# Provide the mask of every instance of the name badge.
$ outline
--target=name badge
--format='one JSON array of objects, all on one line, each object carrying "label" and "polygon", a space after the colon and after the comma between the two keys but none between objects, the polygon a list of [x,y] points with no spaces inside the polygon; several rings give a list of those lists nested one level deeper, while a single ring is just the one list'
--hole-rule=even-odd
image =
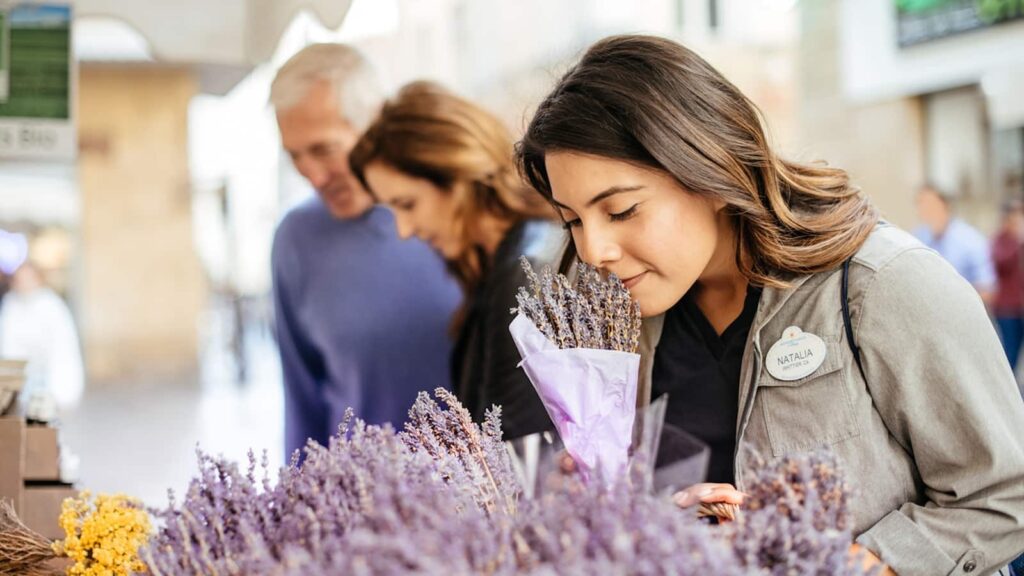
[{"label": "name badge", "polygon": [[827,349],[823,340],[815,334],[803,332],[799,327],[792,326],[785,329],[780,340],[773,345],[766,354],[765,361],[769,374],[777,380],[786,381],[792,381],[800,379],[809,375],[822,365],[826,357]]}]

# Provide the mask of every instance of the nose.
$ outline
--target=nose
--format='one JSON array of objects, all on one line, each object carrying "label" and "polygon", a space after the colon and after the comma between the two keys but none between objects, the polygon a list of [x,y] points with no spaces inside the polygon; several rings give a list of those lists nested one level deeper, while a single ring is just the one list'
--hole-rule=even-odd
[{"label": "nose", "polygon": [[583,261],[598,268],[605,268],[622,258],[622,250],[616,239],[611,235],[599,229],[590,230],[582,230],[575,234],[575,243],[580,256]]},{"label": "nose", "polygon": [[329,172],[325,166],[313,160],[307,159],[295,161],[296,169],[302,176],[306,178],[315,189],[319,190],[323,188],[329,180]]},{"label": "nose", "polygon": [[402,240],[406,240],[410,238],[414,235],[414,227],[409,216],[399,213],[395,210],[395,222],[398,235]]}]

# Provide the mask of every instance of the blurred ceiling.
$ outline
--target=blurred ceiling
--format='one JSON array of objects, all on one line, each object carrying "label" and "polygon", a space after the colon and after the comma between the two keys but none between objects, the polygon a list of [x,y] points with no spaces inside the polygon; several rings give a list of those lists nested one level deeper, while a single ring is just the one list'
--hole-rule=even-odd
[{"label": "blurred ceiling", "polygon": [[162,62],[252,66],[268,60],[272,55],[282,33],[299,12],[305,10],[316,16],[326,28],[336,29],[340,26],[351,4],[351,0],[73,0],[76,19],[109,18],[123,21],[146,40],[154,58]]}]

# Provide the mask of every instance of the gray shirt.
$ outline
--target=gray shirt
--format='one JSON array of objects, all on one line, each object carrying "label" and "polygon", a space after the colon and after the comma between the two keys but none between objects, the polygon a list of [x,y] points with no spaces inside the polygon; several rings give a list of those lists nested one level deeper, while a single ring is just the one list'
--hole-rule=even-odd
[{"label": "gray shirt", "polygon": [[[838,454],[855,493],[850,503],[856,541],[875,553],[901,576],[948,574],[988,574],[1024,551],[1024,405],[997,337],[976,291],[941,257],[904,232],[885,224],[878,226],[852,260],[849,297],[854,335],[861,352],[866,379],[862,378],[846,340],[841,310],[841,270],[787,279],[789,289],[765,288],[750,333],[740,377],[736,470],[738,488],[742,490],[747,449],[769,457],[828,446]],[[777,380],[765,369],[765,354],[791,325],[823,338],[827,352],[824,362],[808,376],[794,381]],[[651,368],[664,317],[644,320],[639,403],[649,403]]]}]

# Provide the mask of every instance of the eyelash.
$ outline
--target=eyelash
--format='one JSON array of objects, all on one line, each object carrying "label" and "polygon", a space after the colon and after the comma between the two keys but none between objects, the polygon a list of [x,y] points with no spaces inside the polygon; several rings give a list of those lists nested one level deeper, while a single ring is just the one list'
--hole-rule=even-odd
[{"label": "eyelash", "polygon": [[335,146],[332,144],[320,144],[311,149],[311,154],[315,157],[321,157],[328,156],[334,150]]},{"label": "eyelash", "polygon": [[627,220],[634,216],[637,210],[638,204],[636,204],[624,211],[616,214],[609,215],[611,221],[615,222],[619,222]]},{"label": "eyelash", "polygon": [[[632,218],[636,213],[639,204],[636,204],[622,212],[609,215],[609,219],[613,222],[621,222]],[[580,226],[581,222],[579,218],[570,220],[563,223],[563,227],[567,230]]]}]

